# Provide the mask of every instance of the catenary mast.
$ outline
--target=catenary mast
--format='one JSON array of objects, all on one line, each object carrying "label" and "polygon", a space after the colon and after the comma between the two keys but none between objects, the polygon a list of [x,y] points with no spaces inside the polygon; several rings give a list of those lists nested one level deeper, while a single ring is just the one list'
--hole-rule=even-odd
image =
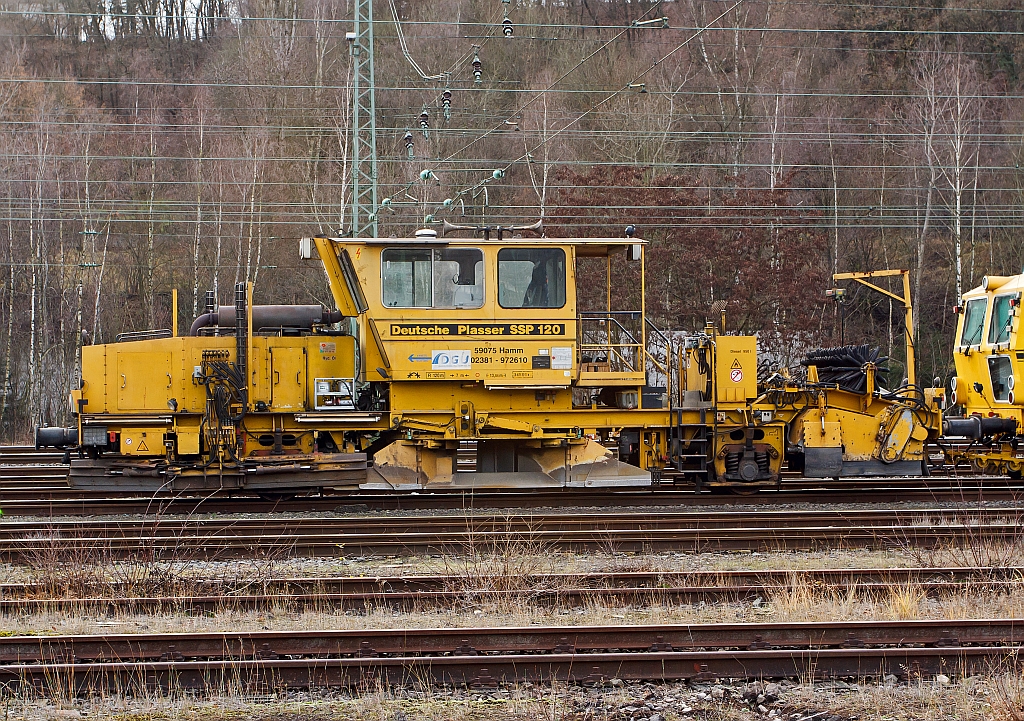
[{"label": "catenary mast", "polygon": [[354,0],[354,31],[348,34],[353,61],[352,152],[352,203],[351,236],[355,238],[362,237],[376,237],[378,228],[376,215],[378,198],[375,105],[374,54],[372,0]]}]

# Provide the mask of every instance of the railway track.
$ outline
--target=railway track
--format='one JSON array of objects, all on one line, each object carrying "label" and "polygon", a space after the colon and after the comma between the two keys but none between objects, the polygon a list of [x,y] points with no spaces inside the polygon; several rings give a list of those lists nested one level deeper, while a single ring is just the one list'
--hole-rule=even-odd
[{"label": "railway track", "polygon": [[437,515],[301,517],[254,517],[86,519],[6,520],[0,525],[0,560],[23,560],[45,556],[75,558],[88,556],[210,559],[271,554],[300,556],[401,555],[504,548],[518,552],[555,548],[619,551],[676,550],[684,551],[809,549],[840,544],[847,547],[930,547],[952,542],[1017,539],[1021,511],[1010,508],[975,507],[958,510],[943,508],[811,510],[670,511],[509,514],[472,513]]},{"label": "railway track", "polygon": [[11,687],[26,684],[45,690],[50,686],[78,692],[153,686],[206,690],[229,686],[270,689],[381,684],[450,684],[488,687],[516,681],[599,683],[612,679],[685,679],[874,676],[891,673],[907,678],[932,673],[973,674],[1015,660],[1024,632],[1023,619],[986,619],[982,620],[630,626],[283,631],[215,633],[15,637],[0,638],[0,682]]},{"label": "railway track", "polygon": [[123,613],[195,612],[276,608],[328,610],[360,610],[383,607],[409,609],[505,601],[566,604],[585,603],[594,599],[625,604],[716,602],[763,597],[802,584],[821,592],[833,591],[887,594],[894,587],[912,586],[916,592],[937,596],[963,591],[1010,593],[1024,589],[1024,568],[987,569],[958,567],[952,568],[860,569],[827,569],[701,572],[641,572],[569,574],[540,574],[517,578],[467,574],[376,576],[371,577],[283,578],[229,582],[222,580],[182,579],[162,596],[139,596],[133,584],[98,584],[80,589],[89,595],[52,596],[49,586],[36,584],[0,584],[0,612],[10,614],[46,610],[51,611]]},{"label": "railway track", "polygon": [[884,486],[822,485],[812,488],[790,488],[751,495],[695,493],[691,490],[661,487],[643,491],[629,490],[498,491],[467,493],[440,492],[411,495],[360,493],[274,499],[211,493],[203,497],[170,495],[112,497],[107,493],[91,493],[83,490],[48,486],[42,479],[26,477],[13,483],[0,480],[0,507],[7,516],[58,516],[175,513],[181,514],[220,513],[341,512],[375,510],[426,510],[583,507],[698,507],[732,505],[834,504],[928,502],[974,503],[981,501],[1016,501],[1024,499],[1024,485],[1004,479],[931,479],[931,486],[904,484],[908,479],[872,479],[873,484],[888,483]]},{"label": "railway track", "polygon": [[696,493],[691,485],[664,485],[641,491],[633,490],[569,489],[558,491],[490,491],[471,493],[434,492],[410,495],[361,492],[318,496],[269,499],[227,492],[202,495],[111,496],[108,492],[92,492],[67,486],[68,465],[62,465],[63,453],[36,450],[31,446],[0,446],[0,507],[6,515],[93,515],[208,512],[212,513],[304,511],[317,512],[353,509],[414,510],[473,508],[535,508],[567,506],[696,506],[742,504],[754,501],[765,504],[870,502],[1012,500],[1024,497],[1024,484],[1006,478],[981,476],[964,469],[947,468],[938,470],[950,474],[930,477],[806,479],[787,473],[778,489],[749,495]]}]

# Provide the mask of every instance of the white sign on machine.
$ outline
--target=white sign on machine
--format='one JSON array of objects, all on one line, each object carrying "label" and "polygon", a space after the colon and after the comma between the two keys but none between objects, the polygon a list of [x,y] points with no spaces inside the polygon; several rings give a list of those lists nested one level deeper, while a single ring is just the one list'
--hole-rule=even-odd
[{"label": "white sign on machine", "polygon": [[471,369],[471,352],[468,350],[433,350],[431,354],[431,362],[433,370],[467,370]]}]

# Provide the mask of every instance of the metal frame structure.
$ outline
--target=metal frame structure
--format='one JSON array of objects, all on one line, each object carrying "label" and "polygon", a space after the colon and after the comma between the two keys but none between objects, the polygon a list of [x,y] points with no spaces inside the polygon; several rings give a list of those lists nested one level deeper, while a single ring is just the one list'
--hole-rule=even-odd
[{"label": "metal frame structure", "polygon": [[355,238],[364,237],[376,237],[378,233],[377,215],[378,197],[377,151],[376,142],[374,56],[372,0],[355,0],[354,9],[353,32],[349,35],[350,49],[353,59],[352,152],[352,203],[351,236]]},{"label": "metal frame structure", "polygon": [[[915,340],[913,336],[913,312],[910,291],[909,271],[904,269],[894,269],[892,270],[881,270],[866,272],[856,272],[842,273],[833,275],[834,282],[845,280],[852,280],[901,304],[905,317],[905,338],[906,370],[908,382],[912,386],[916,386],[916,373]],[[898,295],[869,281],[869,279],[900,276],[902,280],[903,295]]]}]

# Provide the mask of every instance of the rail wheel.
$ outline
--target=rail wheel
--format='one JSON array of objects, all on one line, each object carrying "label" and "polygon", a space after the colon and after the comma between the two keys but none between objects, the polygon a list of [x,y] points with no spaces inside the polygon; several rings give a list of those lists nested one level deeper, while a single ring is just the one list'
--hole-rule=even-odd
[{"label": "rail wheel", "polygon": [[743,497],[756,495],[761,492],[761,487],[755,486],[756,487],[740,486],[731,486],[727,488],[732,495],[745,496]]}]

